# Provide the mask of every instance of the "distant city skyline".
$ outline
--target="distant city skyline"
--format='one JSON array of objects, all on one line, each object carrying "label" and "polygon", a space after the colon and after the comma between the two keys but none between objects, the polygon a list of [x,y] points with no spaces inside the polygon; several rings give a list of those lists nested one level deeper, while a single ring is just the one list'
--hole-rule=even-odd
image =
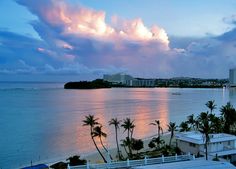
[{"label": "distant city skyline", "polygon": [[71,80],[89,80],[100,77],[104,74],[110,74],[123,72],[137,77],[158,78],[180,77],[219,78],[228,78],[230,68],[236,68],[236,7],[236,1],[232,0],[202,0],[194,1],[184,0],[180,1],[176,0],[152,0],[145,2],[140,0],[120,1],[71,0],[1,0],[0,5],[0,81],[15,80],[66,81]]}]

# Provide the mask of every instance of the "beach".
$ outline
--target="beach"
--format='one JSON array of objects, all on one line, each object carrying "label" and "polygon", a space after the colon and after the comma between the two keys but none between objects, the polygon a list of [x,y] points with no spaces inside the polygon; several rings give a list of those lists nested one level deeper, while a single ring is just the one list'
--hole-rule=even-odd
[{"label": "beach", "polygon": [[[116,118],[122,121],[126,118],[134,120],[135,127],[134,138],[146,140],[150,136],[156,134],[156,126],[148,125],[155,120],[160,120],[163,130],[167,131],[167,125],[170,121],[174,122],[178,125],[189,115],[194,114],[196,115],[201,112],[206,110],[205,103],[209,100],[215,100],[217,107],[216,114],[219,113],[219,107],[229,101],[236,104],[236,93],[228,90],[218,89],[196,89],[154,88],[150,89],[146,88],[123,88],[109,89],[87,90],[65,90],[61,88],[54,88],[55,84],[25,84],[4,84],[0,90],[0,94],[4,99],[0,104],[0,120],[1,129],[5,136],[0,141],[0,168],[4,169],[13,168],[19,168],[23,166],[28,166],[32,163],[37,164],[43,161],[52,163],[65,160],[73,155],[92,156],[96,151],[91,139],[88,126],[83,126],[83,121],[86,115],[91,114],[100,119],[97,121],[103,125],[103,131],[108,134],[105,141],[107,148],[112,149],[116,147],[114,126],[109,126],[108,121],[112,118]],[[127,134],[125,133],[123,128],[120,128],[118,135],[119,140],[125,138]],[[172,95],[173,92],[180,92],[182,95]],[[91,161],[101,161],[101,159],[94,160],[91,157]],[[26,85],[23,89],[18,87]]]},{"label": "beach", "polygon": [[[76,155],[80,155],[81,158],[79,159],[84,159],[88,162],[93,164],[96,163],[104,163],[103,159],[101,157],[97,151],[93,152],[92,152],[85,154],[78,154]],[[148,145],[149,143],[153,137],[156,137],[156,135],[154,135],[143,139],[142,140],[144,144],[144,148],[139,152],[143,152],[153,150],[148,147]],[[51,166],[51,165],[61,161],[64,162],[69,162],[65,160],[67,159],[59,158],[54,158],[56,159],[51,159],[48,161],[42,161],[43,164],[43,162],[49,166]],[[118,161],[117,154],[117,148],[115,147],[107,149],[109,150],[109,154],[112,156],[113,160],[114,161]],[[169,142],[170,137],[170,133],[168,132],[164,133],[161,135],[161,139],[165,141],[165,144],[168,144]],[[109,157],[108,156],[108,155],[102,148],[100,149],[105,158]],[[124,149],[121,145],[120,148],[120,150],[124,156],[124,158],[126,154]],[[175,139],[173,137],[172,144],[175,142]],[[91,146],[94,146],[92,143]],[[75,155],[77,154],[72,154]],[[135,152],[134,153],[135,155]]]}]

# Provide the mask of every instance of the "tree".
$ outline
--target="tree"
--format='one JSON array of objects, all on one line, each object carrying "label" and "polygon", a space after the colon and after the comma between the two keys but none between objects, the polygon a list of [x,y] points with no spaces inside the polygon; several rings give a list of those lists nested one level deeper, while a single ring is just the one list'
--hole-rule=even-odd
[{"label": "tree", "polygon": [[236,121],[236,111],[232,104],[229,101],[226,105],[221,107],[220,110],[221,114],[223,118],[224,124],[224,132],[227,133],[231,133],[231,129],[230,129],[232,125],[234,125]]},{"label": "tree", "polygon": [[79,158],[81,157],[76,155],[71,157],[70,157],[66,160],[69,161],[69,165],[71,166],[84,165],[86,164],[86,160],[82,159]]},{"label": "tree", "polygon": [[118,156],[120,161],[121,159],[121,154],[119,153],[121,153],[119,149],[118,136],[118,132],[117,132],[119,128],[119,125],[121,121],[116,118],[112,118],[109,122],[109,125],[114,125],[115,129],[116,140],[117,150]]},{"label": "tree", "polygon": [[132,157],[132,152],[131,147],[132,137],[135,125],[134,126],[134,121],[130,121],[132,120],[130,118],[126,118],[126,120],[125,118],[122,125],[120,125],[124,128],[124,132],[127,131],[127,138],[126,136],[127,143],[130,143],[128,144],[127,144],[129,151],[129,156]]},{"label": "tree", "polygon": [[178,131],[182,132],[186,132],[191,130],[191,128],[189,126],[187,121],[183,121],[185,122],[181,122],[181,124],[179,126],[180,130]]},{"label": "tree", "polygon": [[90,132],[91,138],[97,150],[104,161],[104,162],[108,162],[106,160],[99,149],[94,139],[93,134],[93,130],[95,126],[99,124],[97,121],[98,121],[98,118],[96,118],[92,115],[87,115],[89,116],[85,116],[85,120],[83,120],[83,126],[90,126]]},{"label": "tree", "polygon": [[203,134],[204,138],[205,151],[206,159],[207,161],[208,159],[208,143],[210,142],[210,138],[209,135],[211,131],[211,127],[209,121],[210,121],[209,118],[208,112],[203,112],[198,116],[199,126],[199,131]]},{"label": "tree", "polygon": [[223,122],[222,118],[214,116],[216,115],[214,114],[209,114],[209,118],[211,125],[211,129],[212,133],[219,133],[223,132],[223,125],[222,127]]},{"label": "tree", "polygon": [[159,138],[161,133],[161,131],[163,135],[163,130],[160,124],[160,121],[158,120],[156,120],[153,122],[149,124],[152,125],[157,126],[157,134]]},{"label": "tree", "polygon": [[156,150],[160,149],[160,145],[166,144],[164,143],[166,142],[159,137],[155,137],[153,138],[152,139],[149,143],[148,146],[151,148],[156,148]]},{"label": "tree", "polygon": [[[102,131],[102,125],[98,126],[95,126],[93,130],[93,137],[99,137],[100,142],[104,150],[108,153],[109,153],[107,149],[104,145],[102,139],[102,137],[106,138],[107,136],[107,134]],[[110,156],[111,160],[112,160],[111,154]]]},{"label": "tree", "polygon": [[174,136],[174,132],[177,131],[177,127],[176,123],[170,122],[169,123],[167,126],[168,126],[168,131],[171,132],[171,138],[170,136],[169,146],[171,146],[171,143]]},{"label": "tree", "polygon": [[138,154],[138,151],[142,149],[143,147],[143,141],[140,139],[132,139],[131,146],[132,149],[137,151]]},{"label": "tree", "polygon": [[188,119],[187,122],[191,127],[193,129],[197,128],[196,127],[196,121],[194,117],[194,114],[192,114],[188,116],[187,119]]},{"label": "tree", "polygon": [[214,100],[209,100],[211,101],[208,101],[205,105],[209,108],[210,112],[211,114],[215,108],[216,110],[216,105]]}]

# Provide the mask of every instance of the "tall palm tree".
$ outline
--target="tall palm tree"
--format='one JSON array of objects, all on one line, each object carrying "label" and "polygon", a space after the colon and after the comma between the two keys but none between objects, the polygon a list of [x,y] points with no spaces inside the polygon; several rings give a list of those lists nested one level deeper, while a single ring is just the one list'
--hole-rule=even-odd
[{"label": "tall palm tree", "polygon": [[224,124],[224,132],[229,133],[231,132],[230,127],[235,123],[236,119],[236,111],[232,104],[229,102],[224,106],[223,106],[220,108],[221,114],[223,118]]},{"label": "tall palm tree", "polygon": [[102,137],[106,138],[107,136],[107,134],[102,131],[102,127],[100,124],[99,126],[95,126],[93,129],[93,137],[99,137],[100,142],[105,151],[108,152],[107,148],[104,146],[102,139]]},{"label": "tall palm tree", "polygon": [[112,118],[109,122],[109,125],[114,125],[115,129],[116,141],[117,147],[117,151],[119,159],[120,160],[121,160],[121,156],[119,147],[118,138],[118,132],[119,126],[121,121],[116,118]]},{"label": "tall palm tree", "polygon": [[134,122],[133,120],[132,122],[130,118],[126,118],[125,120],[124,118],[123,124],[120,125],[124,128],[124,132],[127,131],[127,136],[130,140],[131,139],[132,133],[130,132],[133,132],[134,126],[135,128]]},{"label": "tall palm tree", "polygon": [[156,120],[153,122],[149,124],[152,125],[157,126],[157,134],[159,138],[161,133],[161,131],[163,135],[163,130],[160,124],[160,121],[158,120]]},{"label": "tall palm tree", "polygon": [[212,113],[215,108],[216,110],[216,105],[214,100],[212,100],[208,101],[205,105],[210,109],[210,113]]},{"label": "tall palm tree", "polygon": [[132,137],[135,125],[134,126],[134,121],[130,121],[132,120],[130,118],[126,118],[125,120],[124,118],[123,124],[120,125],[124,128],[124,132],[127,131],[127,139],[128,143],[131,143],[127,145],[129,150],[129,154],[131,158],[132,157],[132,153],[131,146]]},{"label": "tall palm tree", "polygon": [[223,119],[220,117],[218,117],[214,114],[209,114],[209,121],[210,119],[212,133],[219,133],[223,132],[223,128],[222,123],[223,125]]},{"label": "tall palm tree", "polygon": [[85,116],[85,120],[83,120],[83,126],[90,126],[90,132],[91,138],[97,150],[104,161],[104,162],[108,162],[106,160],[99,149],[94,139],[93,132],[95,126],[99,124],[97,121],[98,121],[98,118],[95,118],[94,115],[87,115],[89,116]]},{"label": "tall palm tree", "polygon": [[211,126],[209,122],[210,121],[209,118],[208,112],[203,112],[198,116],[199,126],[199,131],[203,134],[204,138],[204,139],[205,150],[206,160],[208,160],[208,143],[210,142],[210,138],[209,135],[211,131]]},{"label": "tall palm tree", "polygon": [[[107,149],[104,145],[102,139],[102,137],[106,138],[107,136],[107,134],[102,131],[102,125],[101,125],[94,127],[93,132],[93,137],[99,137],[100,142],[104,150],[108,153],[109,153]],[[112,159],[111,154],[110,156],[111,161]]]},{"label": "tall palm tree", "polygon": [[168,131],[171,132],[171,138],[170,136],[169,146],[171,146],[171,143],[174,136],[174,132],[177,131],[177,127],[176,123],[170,122],[169,123],[167,126],[168,126]]}]

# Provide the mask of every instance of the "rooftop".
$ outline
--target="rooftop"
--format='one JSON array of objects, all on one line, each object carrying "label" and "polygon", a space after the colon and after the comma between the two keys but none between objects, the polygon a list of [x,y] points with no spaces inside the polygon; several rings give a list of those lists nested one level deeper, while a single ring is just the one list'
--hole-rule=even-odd
[{"label": "rooftop", "polygon": [[205,161],[207,160],[200,158],[202,159],[198,159],[189,161],[179,162],[169,163],[153,165],[142,166],[140,167],[135,167],[135,169],[204,169],[235,169],[235,167],[231,164],[227,162],[217,161]]},{"label": "rooftop", "polygon": [[[198,144],[204,144],[204,138],[202,133],[196,131],[193,131],[189,132],[181,132],[177,134],[176,135],[176,139],[184,141],[193,143]],[[227,141],[236,140],[236,136],[224,133],[220,133],[218,134],[210,134],[210,141],[211,143],[222,142]]]}]

